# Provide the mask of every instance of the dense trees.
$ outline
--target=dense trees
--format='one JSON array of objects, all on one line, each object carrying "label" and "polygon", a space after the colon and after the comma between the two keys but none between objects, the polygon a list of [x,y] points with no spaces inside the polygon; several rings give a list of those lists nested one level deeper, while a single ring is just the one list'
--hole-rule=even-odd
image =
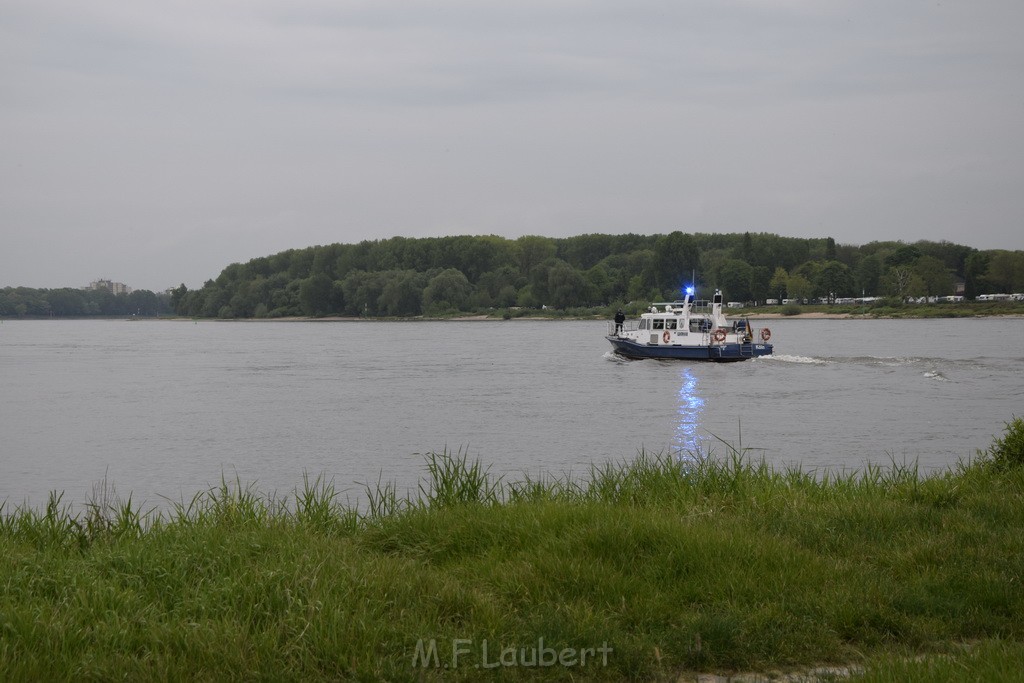
[{"label": "dense trees", "polygon": [[689,284],[693,284],[694,274],[700,270],[700,251],[694,238],[679,231],[675,231],[658,239],[655,246],[655,284],[660,290],[665,291],[677,292],[683,289]]},{"label": "dense trees", "polygon": [[430,279],[422,294],[423,304],[426,311],[432,313],[436,313],[465,310],[469,297],[472,292],[472,286],[464,273],[455,268],[448,268]]},{"label": "dense trees", "polygon": [[[834,303],[836,298],[840,296],[849,296],[853,295],[854,280],[849,267],[844,264],[834,260],[829,260],[818,270],[814,292],[817,297],[825,299],[830,303]],[[833,247],[832,254],[836,253]]]},{"label": "dense trees", "polygon": [[143,291],[117,296],[104,291],[12,289],[0,289],[0,316],[151,315],[173,311],[180,315],[213,317],[350,316],[411,316],[518,306],[568,308],[611,305],[677,298],[681,287],[692,281],[705,296],[718,287],[730,301],[763,301],[768,298],[830,299],[854,296],[939,296],[952,294],[955,283],[963,281],[966,295],[1024,291],[1024,251],[980,251],[947,242],[875,242],[860,246],[837,244],[831,238],[813,239],[789,238],[767,233],[719,234],[689,234],[677,231],[666,235],[582,235],[571,238],[468,236],[415,239],[404,237],[294,249],[230,265],[196,291],[181,285],[166,296]]},{"label": "dense trees", "polygon": [[1024,252],[1013,252],[1000,250],[992,252],[986,274],[988,288],[994,289],[1003,292],[1020,292],[1024,287]]},{"label": "dense trees", "polygon": [[728,300],[744,301],[752,299],[753,273],[753,267],[743,259],[729,259],[723,263],[719,274],[720,285],[724,295]]},{"label": "dense trees", "polygon": [[416,239],[402,237],[291,250],[230,266],[195,292],[179,287],[170,297],[175,311],[185,316],[272,317],[300,315],[403,316],[514,307],[577,308],[677,298],[681,288],[692,281],[706,294],[713,288],[721,289],[728,301],[762,301],[768,298],[833,299],[854,296],[939,296],[953,293],[954,282],[962,281],[976,293],[1024,290],[1024,252],[982,252],[946,242],[875,242],[860,246],[836,244],[832,238],[812,239],[789,238],[767,233],[719,234],[688,234],[678,231],[665,235],[583,235],[567,238],[527,236],[512,240],[494,236],[464,236]]},{"label": "dense trees", "polygon": [[114,294],[106,290],[85,290],[69,288],[49,289],[37,289],[21,287],[0,289],[0,317],[69,317],[92,316],[152,316],[172,313],[174,293],[169,297],[146,290],[137,290],[127,294]]}]

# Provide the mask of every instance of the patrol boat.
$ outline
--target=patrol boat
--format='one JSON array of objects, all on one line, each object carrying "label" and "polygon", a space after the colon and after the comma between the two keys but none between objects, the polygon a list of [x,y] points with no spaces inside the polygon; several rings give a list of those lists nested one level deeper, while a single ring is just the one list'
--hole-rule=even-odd
[{"label": "patrol boat", "polygon": [[623,324],[609,323],[609,333],[606,337],[613,347],[616,354],[633,359],[679,359],[724,362],[734,362],[772,354],[771,333],[767,326],[755,332],[748,319],[728,321],[722,312],[722,293],[716,290],[711,302],[693,300],[694,288],[687,287],[683,301],[652,304],[650,311],[642,314],[639,320],[627,320]]}]

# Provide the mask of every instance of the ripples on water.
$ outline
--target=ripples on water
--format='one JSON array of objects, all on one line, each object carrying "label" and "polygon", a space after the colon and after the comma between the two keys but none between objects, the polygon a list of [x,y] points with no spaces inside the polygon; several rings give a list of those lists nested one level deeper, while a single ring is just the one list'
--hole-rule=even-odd
[{"label": "ripples on water", "polygon": [[1024,360],[1020,348],[1024,319],[994,320],[896,321],[772,320],[776,356],[732,364],[626,361],[609,352],[603,322],[552,321],[376,323],[225,323],[89,321],[6,321],[0,328],[0,501],[41,503],[50,489],[65,490],[71,500],[82,501],[103,476],[136,499],[185,498],[226,478],[254,483],[262,491],[290,492],[306,473],[325,475],[355,500],[362,494],[358,482],[397,481],[400,491],[416,489],[426,451],[463,450],[489,464],[494,475],[585,474],[592,463],[631,459],[640,450],[680,454],[726,451],[725,441],[778,464],[820,468],[861,468],[866,462],[917,461],[923,470],[949,466],[987,446],[1024,404]]}]

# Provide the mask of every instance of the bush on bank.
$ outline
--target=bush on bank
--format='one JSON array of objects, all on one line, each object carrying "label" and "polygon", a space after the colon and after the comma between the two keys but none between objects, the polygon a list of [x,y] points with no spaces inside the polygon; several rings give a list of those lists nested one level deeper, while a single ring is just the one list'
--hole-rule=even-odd
[{"label": "bush on bank", "polygon": [[370,485],[359,509],[343,504],[330,482],[306,479],[291,500],[275,499],[228,481],[159,516],[112,497],[92,501],[78,515],[55,494],[45,510],[3,509],[0,519],[0,678],[61,680],[97,678],[306,679],[478,679],[482,670],[509,678],[674,679],[682,672],[793,669],[826,662],[900,668],[905,654],[955,652],[961,643],[1007,643],[981,649],[963,660],[983,668],[1004,656],[1022,658],[1024,469],[1013,455],[1024,429],[1016,419],[985,454],[955,470],[921,477],[914,467],[868,467],[858,474],[807,473],[749,462],[739,452],[689,461],[641,453],[631,462],[596,466],[585,479],[551,476],[505,481],[459,453],[427,456],[426,475],[417,494],[400,498],[391,484]]},{"label": "bush on bank", "polygon": [[995,439],[986,454],[987,460],[995,470],[1005,472],[1024,468],[1024,418],[1017,417],[1007,423],[1004,435]]}]

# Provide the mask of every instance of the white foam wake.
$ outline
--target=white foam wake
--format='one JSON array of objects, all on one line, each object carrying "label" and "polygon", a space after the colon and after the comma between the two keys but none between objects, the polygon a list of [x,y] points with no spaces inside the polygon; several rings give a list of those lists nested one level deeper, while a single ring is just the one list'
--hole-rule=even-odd
[{"label": "white foam wake", "polygon": [[833,362],[826,359],[820,358],[783,354],[774,354],[760,357],[761,360],[801,364],[806,364],[825,365]]},{"label": "white foam wake", "polygon": [[949,382],[951,380],[938,371],[932,370],[924,373],[923,376],[928,379],[934,379],[938,381]]}]

